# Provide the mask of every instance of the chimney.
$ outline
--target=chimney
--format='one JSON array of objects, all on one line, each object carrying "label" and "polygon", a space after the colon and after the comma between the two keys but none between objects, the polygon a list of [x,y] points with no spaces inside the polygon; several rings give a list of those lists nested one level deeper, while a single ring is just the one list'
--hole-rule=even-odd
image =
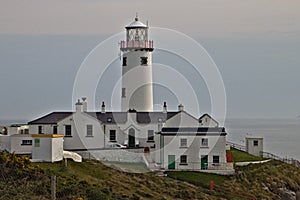
[{"label": "chimney", "polygon": [[167,105],[166,101],[164,101],[163,108],[163,113],[167,113]]},{"label": "chimney", "polygon": [[75,104],[76,106],[76,112],[82,112],[82,102],[81,104],[80,99],[77,100],[79,101]]},{"label": "chimney", "polygon": [[178,111],[184,111],[184,106],[181,104],[179,104],[178,107]]},{"label": "chimney", "polygon": [[105,109],[105,104],[103,100],[101,108],[101,113],[105,113],[106,112]]},{"label": "chimney", "polygon": [[86,97],[82,97],[83,103],[82,101],[83,108],[83,112],[87,112],[87,104]]}]

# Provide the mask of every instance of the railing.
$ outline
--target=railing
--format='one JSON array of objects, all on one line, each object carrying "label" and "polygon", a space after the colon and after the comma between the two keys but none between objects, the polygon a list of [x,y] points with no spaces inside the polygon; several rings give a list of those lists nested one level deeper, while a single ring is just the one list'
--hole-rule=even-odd
[{"label": "railing", "polygon": [[246,151],[246,147],[232,142],[228,142],[227,140],[226,144],[229,145],[229,146],[242,151]]},{"label": "railing", "polygon": [[138,41],[134,40],[130,40],[132,41],[121,41],[120,43],[120,47],[121,49],[130,48],[151,48],[152,50],[153,46],[153,41],[149,40],[141,40],[143,41],[136,40]]},{"label": "railing", "polygon": [[279,160],[288,164],[294,165],[296,167],[300,168],[300,161],[296,159],[292,158],[281,158],[281,157],[271,153],[267,152],[261,152],[261,156],[264,158],[269,158],[277,160]]}]

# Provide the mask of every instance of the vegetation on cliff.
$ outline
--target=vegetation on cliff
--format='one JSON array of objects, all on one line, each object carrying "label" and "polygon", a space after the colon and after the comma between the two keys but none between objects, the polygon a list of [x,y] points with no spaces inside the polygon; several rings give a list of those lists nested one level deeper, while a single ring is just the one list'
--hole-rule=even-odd
[{"label": "vegetation on cliff", "polygon": [[[153,173],[135,174],[123,172],[110,168],[95,160],[86,160],[81,163],[77,163],[69,161],[66,167],[64,162],[52,163],[31,163],[29,159],[24,157],[8,154],[0,153],[0,167],[1,171],[0,182],[0,199],[50,199],[51,194],[50,185],[50,179],[51,175],[57,175],[57,198],[60,199],[161,199],[281,199],[289,192],[300,191],[300,170],[290,165],[277,161],[272,161],[268,163],[243,167],[238,167],[236,175],[228,177],[197,172],[169,172],[167,177],[157,177]],[[214,181],[214,191],[209,190],[209,185],[210,181]]]}]

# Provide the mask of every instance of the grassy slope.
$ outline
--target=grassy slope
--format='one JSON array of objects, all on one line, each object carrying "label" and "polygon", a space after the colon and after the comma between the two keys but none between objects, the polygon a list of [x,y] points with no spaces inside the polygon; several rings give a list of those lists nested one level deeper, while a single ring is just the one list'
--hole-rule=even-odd
[{"label": "grassy slope", "polygon": [[234,162],[238,162],[253,161],[259,161],[264,160],[264,158],[255,156],[239,150],[233,148],[232,147],[230,151],[229,149],[226,153],[233,154]]},{"label": "grassy slope", "polygon": [[[57,177],[57,193],[58,199],[76,199],[81,196],[84,199],[251,199],[255,197],[258,199],[280,199],[280,196],[276,194],[278,188],[285,187],[294,191],[300,190],[300,170],[281,162],[275,161],[268,163],[237,168],[237,175],[231,177],[227,177],[196,172],[169,172],[168,175],[172,178],[156,177],[152,173],[138,174],[132,174],[118,171],[110,168],[97,161],[89,160],[82,163],[76,163],[69,161],[66,168],[64,162],[54,163],[38,163],[32,164],[23,158],[9,155],[4,156],[0,152],[0,167],[1,171],[0,182],[0,199],[50,199],[50,175],[55,174]],[[209,191],[209,183],[212,179],[215,183],[215,191]]]}]

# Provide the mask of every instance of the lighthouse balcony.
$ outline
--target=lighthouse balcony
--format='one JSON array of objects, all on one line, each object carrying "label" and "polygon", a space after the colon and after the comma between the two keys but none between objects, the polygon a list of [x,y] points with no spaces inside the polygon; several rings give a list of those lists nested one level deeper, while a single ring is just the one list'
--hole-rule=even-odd
[{"label": "lighthouse balcony", "polygon": [[121,41],[120,44],[120,48],[122,51],[135,50],[135,49],[140,50],[153,51],[154,47],[153,49],[153,40],[141,40],[143,41],[137,40],[130,40],[128,41]]}]

